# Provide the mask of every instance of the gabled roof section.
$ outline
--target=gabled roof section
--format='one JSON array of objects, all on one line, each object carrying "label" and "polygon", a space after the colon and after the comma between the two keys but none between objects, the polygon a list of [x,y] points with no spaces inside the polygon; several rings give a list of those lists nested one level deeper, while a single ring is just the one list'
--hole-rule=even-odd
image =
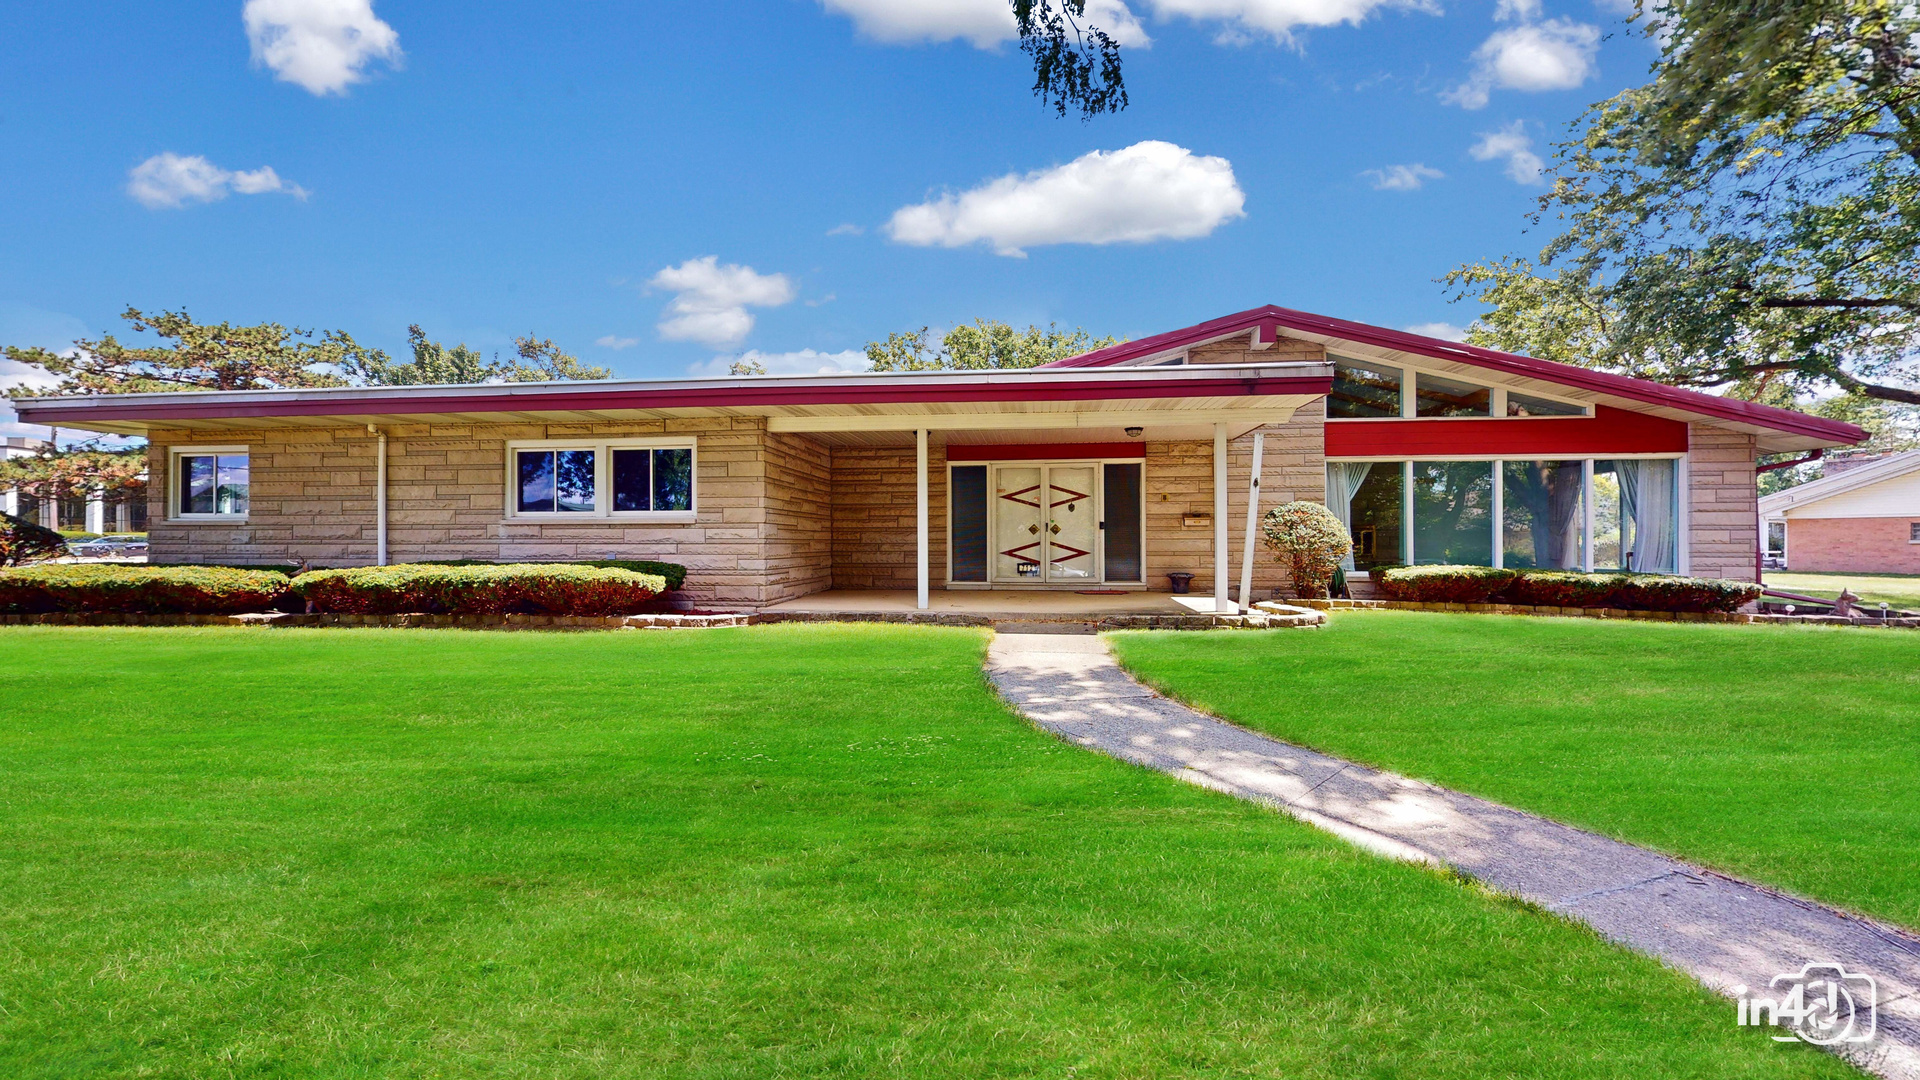
[{"label": "gabled roof section", "polygon": [[1859,466],[1763,497],[1758,502],[1760,514],[1766,516],[1817,503],[1853,491],[1910,474],[1920,473],[1920,449],[1892,455],[1882,460]]},{"label": "gabled roof section", "polygon": [[1300,336],[1336,347],[1346,342],[1400,352],[1552,383],[1614,398],[1793,436],[1796,444],[1851,445],[1864,440],[1868,433],[1855,425],[1779,408],[1665,385],[1655,382],[1269,305],[1061,360],[1045,367],[1066,368],[1148,365],[1199,344],[1251,334],[1254,350],[1265,349],[1282,336]]}]

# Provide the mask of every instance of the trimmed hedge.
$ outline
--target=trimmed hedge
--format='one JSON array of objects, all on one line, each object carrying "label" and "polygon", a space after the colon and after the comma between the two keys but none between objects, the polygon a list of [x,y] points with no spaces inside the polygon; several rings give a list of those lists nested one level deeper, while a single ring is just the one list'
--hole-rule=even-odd
[{"label": "trimmed hedge", "polygon": [[278,572],[209,567],[159,567],[89,564],[57,564],[0,570],[0,612],[11,614],[82,613],[153,614],[237,614],[269,610],[289,592],[289,578]]},{"label": "trimmed hedge", "polygon": [[1394,568],[1374,573],[1381,594],[1390,600],[1449,603],[1506,603],[1527,605],[1682,612],[1732,612],[1760,597],[1762,586],[1747,582],[1619,572],[1587,573],[1559,570],[1511,570],[1486,567],[1438,565]]},{"label": "trimmed hedge", "polygon": [[1518,575],[1517,571],[1478,566],[1424,565],[1396,568],[1374,576],[1381,594],[1391,600],[1448,603],[1486,603],[1510,585]]},{"label": "trimmed hedge", "polygon": [[66,538],[58,533],[21,518],[0,513],[0,567],[15,566],[38,560],[63,556],[68,553]]},{"label": "trimmed hedge", "polygon": [[662,577],[666,583],[666,591],[677,591],[682,588],[688,572],[684,565],[644,560],[584,560],[576,562],[545,564],[502,563],[494,560],[464,559],[460,560],[431,560],[414,564],[426,566],[500,566],[523,565],[569,565],[608,569],[619,569]]},{"label": "trimmed hedge", "polygon": [[315,571],[301,575],[292,582],[293,591],[320,612],[348,614],[492,614],[617,615],[636,613],[668,587],[664,576],[620,569],[568,564],[453,565],[405,564],[391,566]]}]

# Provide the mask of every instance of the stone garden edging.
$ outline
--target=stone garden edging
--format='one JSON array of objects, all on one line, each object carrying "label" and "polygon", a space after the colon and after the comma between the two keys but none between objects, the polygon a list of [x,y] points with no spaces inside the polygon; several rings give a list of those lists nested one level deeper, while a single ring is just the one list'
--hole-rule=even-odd
[{"label": "stone garden edging", "polygon": [[1883,619],[1875,617],[1847,618],[1823,615],[1768,615],[1741,613],[1664,612],[1640,610],[1484,603],[1476,604],[1404,601],[1298,599],[1288,603],[1323,611],[1364,610],[1400,610],[1653,621],[1671,621],[1749,624],[1803,624],[1869,626],[1896,628],[1920,628],[1920,618]]}]

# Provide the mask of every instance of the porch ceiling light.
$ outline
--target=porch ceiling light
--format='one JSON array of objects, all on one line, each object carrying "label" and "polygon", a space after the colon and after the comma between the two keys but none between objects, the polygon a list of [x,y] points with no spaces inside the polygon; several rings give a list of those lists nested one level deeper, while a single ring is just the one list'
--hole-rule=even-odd
[{"label": "porch ceiling light", "polygon": [[1131,438],[1139,438],[1143,433],[1143,428],[1136,426],[1124,428],[1125,434]]}]

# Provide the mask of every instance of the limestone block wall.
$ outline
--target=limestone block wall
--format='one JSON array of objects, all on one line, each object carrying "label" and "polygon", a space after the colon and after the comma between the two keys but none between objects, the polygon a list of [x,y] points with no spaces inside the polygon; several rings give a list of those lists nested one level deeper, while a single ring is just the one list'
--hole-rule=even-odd
[{"label": "limestone block wall", "polygon": [[[633,558],[679,562],[689,567],[687,589],[698,601],[760,605],[822,587],[826,575],[803,564],[826,551],[825,448],[799,438],[780,444],[778,465],[769,465],[769,435],[758,418],[697,418],[588,424],[403,424],[388,427],[389,560],[474,558],[510,561]],[[363,428],[155,432],[151,441],[150,543],[153,561],[182,563],[306,561],[315,566],[367,565],[375,561],[375,438]],[[506,445],[509,440],[608,438],[687,434],[697,439],[696,521],[687,524],[618,521],[516,522],[506,517]],[[169,447],[194,444],[248,446],[251,471],[250,513],[243,524],[177,522],[165,519]]]},{"label": "limestone block wall", "polygon": [[[839,446],[832,451],[832,587],[842,589],[917,589],[916,452],[912,446],[864,447]],[[929,447],[930,578],[934,588],[942,588],[946,577],[946,455],[944,446]]]},{"label": "limestone block wall", "polygon": [[1691,573],[1696,576],[1752,581],[1755,577],[1758,530],[1756,471],[1757,451],[1754,436],[1702,424],[1690,424],[1688,457],[1690,530],[1689,535]]}]

